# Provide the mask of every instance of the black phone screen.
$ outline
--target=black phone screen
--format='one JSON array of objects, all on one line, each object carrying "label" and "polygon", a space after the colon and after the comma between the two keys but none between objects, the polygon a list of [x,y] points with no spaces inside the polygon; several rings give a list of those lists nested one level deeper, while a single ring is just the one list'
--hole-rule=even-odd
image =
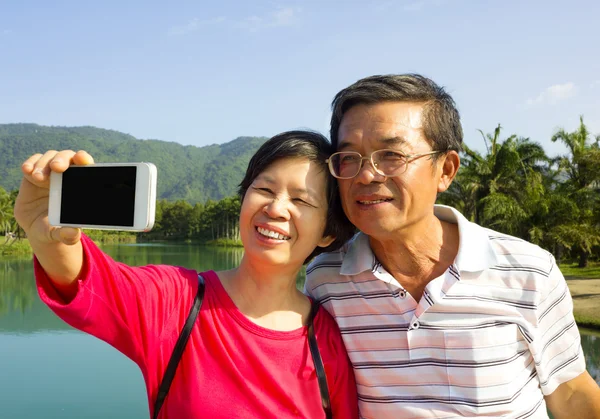
[{"label": "black phone screen", "polygon": [[96,167],[72,166],[62,174],[62,184],[60,222],[67,224],[76,224],[89,225],[134,227],[135,202],[135,192],[137,168],[132,166],[126,167]]}]

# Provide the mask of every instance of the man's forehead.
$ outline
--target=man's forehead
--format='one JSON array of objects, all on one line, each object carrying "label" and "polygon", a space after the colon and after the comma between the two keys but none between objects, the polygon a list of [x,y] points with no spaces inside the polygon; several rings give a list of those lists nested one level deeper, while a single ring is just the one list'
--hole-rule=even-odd
[{"label": "man's forehead", "polygon": [[399,146],[410,144],[423,139],[422,118],[423,104],[399,102],[391,102],[371,105],[358,105],[348,110],[342,119],[339,130],[339,139],[338,150],[352,144],[365,141],[383,143],[380,145]]},{"label": "man's forehead", "polygon": [[[377,144],[379,148],[404,148],[408,147],[412,144],[402,136],[393,136],[391,137],[381,136],[379,137],[372,137],[369,141]],[[350,147],[359,143],[363,140],[364,136],[357,137],[351,137],[341,138],[338,146],[338,150],[342,150],[345,148]]]},{"label": "man's forehead", "polygon": [[341,121],[341,126],[347,126],[351,127],[368,124],[376,127],[379,125],[391,125],[419,130],[422,126],[423,111],[424,103],[406,102],[381,102],[373,104],[362,104],[356,105],[346,111]]}]

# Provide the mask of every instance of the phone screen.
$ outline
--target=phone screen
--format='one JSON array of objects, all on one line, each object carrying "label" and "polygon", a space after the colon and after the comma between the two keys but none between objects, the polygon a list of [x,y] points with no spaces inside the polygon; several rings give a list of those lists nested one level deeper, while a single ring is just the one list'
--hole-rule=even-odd
[{"label": "phone screen", "polygon": [[76,167],[72,166],[62,174],[62,184],[60,222],[67,224],[76,224],[106,226],[134,227],[136,179],[137,167]]}]

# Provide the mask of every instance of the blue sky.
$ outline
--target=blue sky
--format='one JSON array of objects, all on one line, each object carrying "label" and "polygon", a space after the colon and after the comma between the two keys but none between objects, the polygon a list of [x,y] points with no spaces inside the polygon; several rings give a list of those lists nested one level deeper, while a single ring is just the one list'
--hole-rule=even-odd
[{"label": "blue sky", "polygon": [[600,1],[373,0],[347,1],[116,1],[0,1],[0,123],[23,122],[71,126],[88,125],[117,130],[145,139],[150,138],[201,146],[229,141],[241,135],[272,135],[287,129],[308,128],[327,133],[331,99],[337,91],[362,77],[374,74],[416,72],[429,76],[452,92],[461,112],[467,145],[480,149],[484,146],[477,128],[489,133],[501,122],[504,136],[515,133],[541,143],[551,156],[565,150],[549,138],[558,127],[574,130],[582,113],[593,134],[600,134],[600,35],[597,29]]}]

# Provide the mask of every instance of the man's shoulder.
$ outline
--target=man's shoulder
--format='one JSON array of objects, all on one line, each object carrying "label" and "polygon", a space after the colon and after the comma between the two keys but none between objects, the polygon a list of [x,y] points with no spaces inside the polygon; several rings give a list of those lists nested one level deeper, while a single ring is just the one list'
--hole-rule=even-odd
[{"label": "man's shoulder", "polygon": [[335,251],[323,253],[314,258],[309,264],[306,269],[307,279],[313,279],[317,276],[322,275],[327,275],[333,272],[339,273],[341,267],[348,249],[348,242],[339,249]]},{"label": "man's shoulder", "polygon": [[305,288],[310,291],[313,290],[325,282],[334,282],[344,276],[339,273],[352,242],[352,239],[346,243],[339,249],[335,251],[327,252],[321,254],[314,258],[309,264],[306,269],[306,283]]},{"label": "man's shoulder", "polygon": [[311,275],[313,273],[323,269],[339,268],[343,262],[345,256],[347,252],[346,248],[348,244],[345,244],[344,247],[335,251],[323,253],[319,255],[312,260],[307,267],[307,275]]},{"label": "man's shoulder", "polygon": [[491,245],[499,259],[499,266],[507,266],[536,265],[543,269],[549,271],[554,262],[554,257],[550,252],[533,243],[517,237],[495,231],[484,227],[480,227],[487,235]]}]

